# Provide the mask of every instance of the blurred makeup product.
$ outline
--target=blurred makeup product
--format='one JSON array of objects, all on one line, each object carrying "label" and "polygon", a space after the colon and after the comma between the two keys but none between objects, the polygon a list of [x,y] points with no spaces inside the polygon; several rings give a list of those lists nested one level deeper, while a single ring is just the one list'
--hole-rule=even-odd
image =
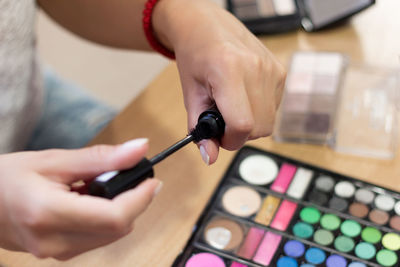
[{"label": "blurred makeup product", "polygon": [[[348,59],[343,54],[335,52],[297,52],[293,54],[286,82],[286,87],[275,127],[274,137],[275,141],[320,144],[327,144],[339,152],[378,158],[392,158],[396,150],[398,125],[397,121],[399,94],[399,70],[364,66],[348,63]],[[327,184],[326,188],[330,188],[328,179]]]},{"label": "blurred makeup product", "polygon": [[282,32],[303,28],[307,31],[315,31],[344,20],[374,4],[374,0],[280,0],[227,0],[227,4],[228,10],[244,23],[253,33],[257,34]]},{"label": "blurred makeup product", "polygon": [[257,266],[297,267],[320,266],[335,267],[400,266],[400,193],[275,154],[250,147],[244,147],[237,154],[196,225],[195,229],[183,252],[177,258],[173,266],[178,267],[216,266],[236,267]]}]

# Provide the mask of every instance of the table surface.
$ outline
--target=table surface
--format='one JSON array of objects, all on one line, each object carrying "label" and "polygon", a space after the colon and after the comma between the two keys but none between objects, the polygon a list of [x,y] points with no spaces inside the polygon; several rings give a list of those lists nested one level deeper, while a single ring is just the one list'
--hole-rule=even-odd
[{"label": "table surface", "polygon": [[[191,233],[192,228],[223,175],[235,152],[222,151],[216,164],[209,167],[203,163],[196,146],[191,144],[162,162],[155,167],[156,176],[164,181],[164,187],[146,212],[135,223],[135,231],[128,236],[110,245],[84,254],[66,262],[58,262],[52,259],[39,260],[28,254],[5,251],[0,249],[0,264],[17,267],[75,266],[170,266],[185,245]],[[260,37],[263,43],[284,63],[288,63],[290,55],[296,50],[325,51],[338,51],[348,54],[353,61],[383,66],[398,66],[400,53],[400,21],[398,13],[400,9],[400,1],[396,0],[377,1],[375,6],[354,17],[349,23],[317,33],[307,33],[300,31],[278,35]],[[150,141],[150,157],[186,135],[186,113],[184,109],[178,73],[175,64],[171,64],[149,85],[147,89],[124,110],[118,116],[92,143],[117,144],[133,138],[148,137]],[[269,137],[247,143],[251,145],[310,163],[331,170],[400,191],[400,158],[398,154],[393,160],[379,160],[339,154],[326,147],[309,145],[275,143]]]}]

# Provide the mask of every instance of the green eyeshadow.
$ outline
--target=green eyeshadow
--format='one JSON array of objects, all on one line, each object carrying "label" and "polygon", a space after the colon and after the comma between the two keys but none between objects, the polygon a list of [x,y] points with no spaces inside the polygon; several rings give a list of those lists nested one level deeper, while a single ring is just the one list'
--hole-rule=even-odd
[{"label": "green eyeshadow", "polygon": [[376,249],[375,248],[372,244],[366,242],[362,242],[358,244],[357,245],[355,248],[355,252],[356,256],[360,258],[365,260],[369,260],[373,258],[374,257],[376,253]]},{"label": "green eyeshadow", "polygon": [[310,224],[302,222],[297,222],[293,227],[293,232],[296,236],[300,238],[307,239],[311,237],[312,236],[314,231],[313,228]]},{"label": "green eyeshadow", "polygon": [[379,230],[373,227],[367,227],[363,229],[361,234],[362,240],[363,240],[370,243],[375,244],[379,242],[381,240],[382,234]]},{"label": "green eyeshadow", "polygon": [[339,228],[341,221],[339,217],[333,214],[326,214],[321,217],[320,223],[323,228],[327,230],[331,230],[333,231]]},{"label": "green eyeshadow", "polygon": [[389,250],[383,249],[378,252],[376,256],[376,259],[379,264],[386,267],[387,266],[394,266],[396,263],[398,258],[395,252]]},{"label": "green eyeshadow", "polygon": [[350,238],[346,236],[339,236],[335,239],[334,244],[334,246],[338,251],[347,253],[353,250],[353,249],[355,245],[353,239]]},{"label": "green eyeshadow", "polygon": [[321,216],[321,213],[316,208],[310,207],[306,207],[302,209],[300,213],[300,218],[305,222],[306,222],[310,224],[314,224],[318,222]]},{"label": "green eyeshadow", "polygon": [[322,245],[326,246],[330,245],[333,241],[334,240],[334,236],[332,233],[332,232],[322,229],[318,229],[314,234],[314,241],[319,244]]},{"label": "green eyeshadow", "polygon": [[396,251],[400,249],[400,237],[398,234],[394,233],[388,233],[383,236],[382,241],[383,246],[388,249],[394,251]]},{"label": "green eyeshadow", "polygon": [[359,223],[353,220],[345,220],[340,227],[342,233],[347,236],[350,237],[354,237],[358,236],[361,232],[361,227]]}]

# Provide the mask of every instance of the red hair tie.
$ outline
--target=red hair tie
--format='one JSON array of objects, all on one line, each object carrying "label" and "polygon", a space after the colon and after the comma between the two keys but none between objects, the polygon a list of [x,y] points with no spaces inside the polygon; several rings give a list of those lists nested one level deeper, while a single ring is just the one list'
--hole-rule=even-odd
[{"label": "red hair tie", "polygon": [[160,42],[155,36],[152,24],[152,15],[154,7],[157,4],[158,0],[148,0],[145,5],[145,7],[143,11],[143,27],[145,35],[150,45],[154,50],[167,57],[173,60],[175,59],[175,54],[167,48],[162,44]]}]

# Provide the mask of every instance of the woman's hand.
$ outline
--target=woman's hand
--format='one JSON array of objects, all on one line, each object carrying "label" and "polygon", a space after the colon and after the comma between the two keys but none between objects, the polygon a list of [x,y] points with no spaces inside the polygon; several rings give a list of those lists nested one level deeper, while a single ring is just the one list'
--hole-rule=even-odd
[{"label": "woman's hand", "polygon": [[208,108],[215,102],[226,123],[226,130],[220,145],[216,140],[200,142],[200,150],[205,161],[212,164],[217,158],[219,145],[228,150],[234,150],[239,148],[248,140],[271,135],[273,128],[275,114],[280,102],[286,74],[283,67],[266,47],[235,18],[231,14],[208,1],[188,0],[162,0],[157,3],[153,16],[153,25],[160,40],[175,52],[183,89],[185,104],[188,114],[188,126],[191,130],[196,124],[199,114]]},{"label": "woman's hand", "polygon": [[64,260],[89,250],[112,242],[124,236],[132,231],[134,220],[147,208],[154,196],[161,187],[161,182],[155,179],[147,180],[135,188],[120,195],[111,200],[70,192],[70,185],[77,181],[88,181],[100,174],[107,171],[129,168],[139,162],[148,150],[147,139],[137,139],[118,146],[100,145],[77,150],[48,150],[37,152],[22,152],[10,154],[0,155],[0,246],[7,249],[29,252],[40,258],[53,257],[60,260]]}]

